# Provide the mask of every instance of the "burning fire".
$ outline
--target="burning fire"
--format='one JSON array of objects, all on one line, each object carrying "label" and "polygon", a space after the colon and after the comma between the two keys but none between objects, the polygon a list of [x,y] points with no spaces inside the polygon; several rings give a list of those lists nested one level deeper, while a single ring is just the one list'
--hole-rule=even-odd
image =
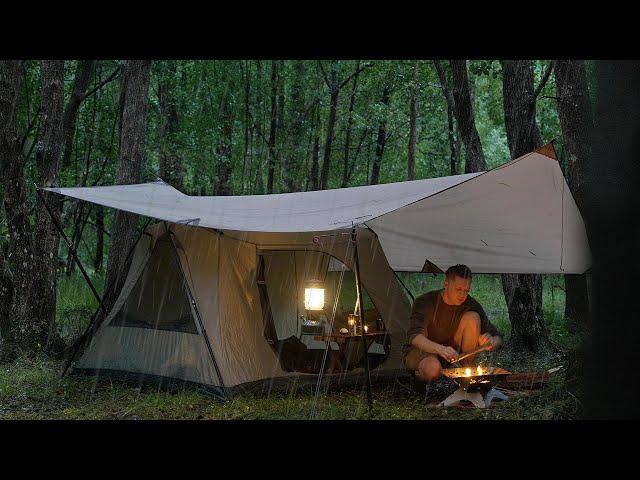
[{"label": "burning fire", "polygon": [[[476,375],[482,375],[486,374],[486,369],[482,368],[479,364],[476,369]],[[471,368],[466,368],[465,371],[464,375],[465,377],[469,377],[472,375],[472,371]]]}]

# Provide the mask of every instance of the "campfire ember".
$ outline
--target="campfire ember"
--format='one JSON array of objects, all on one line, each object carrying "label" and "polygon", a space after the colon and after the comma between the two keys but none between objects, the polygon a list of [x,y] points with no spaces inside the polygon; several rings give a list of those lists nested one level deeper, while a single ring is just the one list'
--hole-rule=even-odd
[{"label": "campfire ember", "polygon": [[494,398],[505,400],[506,396],[493,388],[497,382],[509,376],[512,373],[499,367],[484,367],[479,365],[474,368],[460,368],[444,369],[443,374],[455,382],[460,388],[441,403],[441,405],[446,406],[452,405],[461,400],[467,400],[473,403],[477,407],[484,408],[489,405]]},{"label": "campfire ember", "polygon": [[443,374],[451,379],[466,391],[471,391],[480,390],[485,391],[491,388],[499,380],[512,373],[504,369],[497,367],[484,367],[479,365],[474,368],[460,368],[444,369]]}]

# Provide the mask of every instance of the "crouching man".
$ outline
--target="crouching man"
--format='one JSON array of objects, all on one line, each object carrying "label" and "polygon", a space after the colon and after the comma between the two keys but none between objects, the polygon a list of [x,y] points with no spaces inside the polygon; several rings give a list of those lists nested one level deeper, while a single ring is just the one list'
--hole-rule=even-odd
[{"label": "crouching man", "polygon": [[[465,265],[458,264],[451,267],[446,271],[443,289],[428,292],[415,299],[410,318],[410,325],[408,333],[408,343],[403,346],[403,360],[405,368],[416,373],[416,378],[425,381],[431,381],[440,377],[443,366],[447,366],[459,356],[483,346],[490,350],[498,348],[502,343],[502,339],[494,325],[490,323],[481,305],[469,295],[472,279],[471,270]],[[466,358],[461,361],[462,366],[473,364],[475,355]]]}]

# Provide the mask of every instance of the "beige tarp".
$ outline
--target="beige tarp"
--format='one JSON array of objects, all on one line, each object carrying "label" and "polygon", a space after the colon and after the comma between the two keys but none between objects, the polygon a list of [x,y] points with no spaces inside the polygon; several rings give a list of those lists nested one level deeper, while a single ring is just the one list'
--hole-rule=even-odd
[{"label": "beige tarp", "polygon": [[83,188],[52,188],[48,190],[87,201],[167,221],[243,233],[288,233],[285,242],[299,232],[325,233],[363,224],[376,233],[393,270],[421,271],[427,259],[443,270],[454,263],[465,263],[476,273],[583,273],[590,267],[590,257],[584,223],[556,160],[535,151],[487,172],[388,184],[319,191],[281,194],[219,197],[194,197],[185,195],[161,181],[149,184]]}]

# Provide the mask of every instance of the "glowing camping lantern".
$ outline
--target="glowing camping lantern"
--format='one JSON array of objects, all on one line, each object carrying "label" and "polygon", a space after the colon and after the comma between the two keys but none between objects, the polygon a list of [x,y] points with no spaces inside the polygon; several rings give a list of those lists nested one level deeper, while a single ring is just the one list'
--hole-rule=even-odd
[{"label": "glowing camping lantern", "polygon": [[348,314],[347,321],[349,327],[352,331],[354,336],[355,334],[356,336],[356,326],[358,322],[359,318],[358,315],[354,314]]},{"label": "glowing camping lantern", "polygon": [[315,280],[311,280],[306,283],[305,290],[305,294],[304,301],[306,310],[315,311],[321,311],[324,307],[324,286],[322,282]]}]

